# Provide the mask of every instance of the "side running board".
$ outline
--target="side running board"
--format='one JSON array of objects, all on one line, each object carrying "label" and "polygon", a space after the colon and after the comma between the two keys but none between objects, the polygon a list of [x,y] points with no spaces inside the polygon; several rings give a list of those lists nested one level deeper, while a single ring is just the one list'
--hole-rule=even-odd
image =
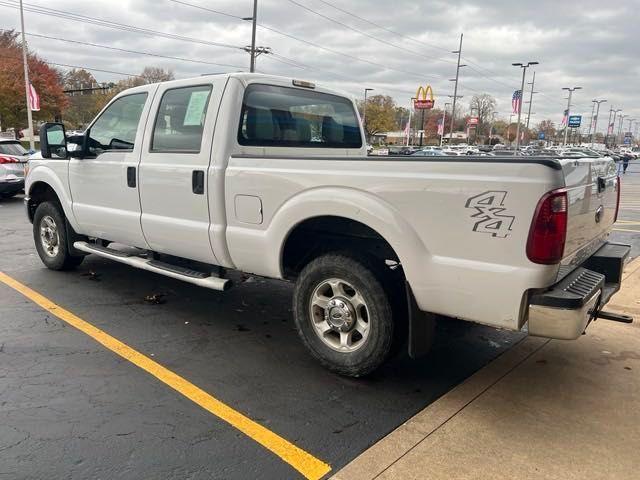
[{"label": "side running board", "polygon": [[223,291],[228,290],[232,285],[230,281],[213,275],[210,273],[202,272],[170,264],[156,260],[142,258],[138,256],[82,241],[78,241],[73,244],[75,249],[91,254],[93,254],[138,268],[160,274],[172,278],[181,280],[196,285],[214,290]]}]

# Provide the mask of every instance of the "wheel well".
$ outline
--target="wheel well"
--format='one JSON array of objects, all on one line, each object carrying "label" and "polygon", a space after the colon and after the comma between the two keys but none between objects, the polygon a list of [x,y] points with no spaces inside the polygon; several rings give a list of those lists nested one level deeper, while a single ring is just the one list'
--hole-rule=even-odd
[{"label": "wheel well", "polygon": [[283,248],[282,257],[282,270],[285,278],[294,279],[308,263],[319,255],[331,251],[352,251],[372,257],[382,262],[389,261],[391,266],[399,263],[399,258],[389,243],[377,232],[368,226],[355,220],[336,216],[321,216],[306,220],[297,225],[290,233]]},{"label": "wheel well", "polygon": [[52,187],[48,184],[44,182],[36,182],[31,187],[28,193],[29,197],[27,205],[27,211],[30,221],[33,222],[33,219],[37,206],[46,201],[54,201],[60,203],[59,198]]}]

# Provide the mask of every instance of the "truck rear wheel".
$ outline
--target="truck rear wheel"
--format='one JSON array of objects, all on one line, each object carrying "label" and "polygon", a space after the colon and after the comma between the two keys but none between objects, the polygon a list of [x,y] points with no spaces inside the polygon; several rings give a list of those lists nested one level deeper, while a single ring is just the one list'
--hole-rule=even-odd
[{"label": "truck rear wheel", "polygon": [[385,273],[374,266],[373,262],[366,258],[340,253],[329,253],[314,259],[301,272],[296,283],[293,302],[295,321],[301,338],[314,357],[330,370],[343,375],[358,377],[369,374],[382,364],[391,353],[395,331],[390,290],[385,287]]},{"label": "truck rear wheel", "polygon": [[72,256],[69,252],[65,218],[61,208],[57,203],[51,202],[42,202],[36,209],[34,216],[33,227],[33,231],[35,246],[40,258],[47,268],[54,270],[68,270],[77,267],[83,260],[84,256]]}]

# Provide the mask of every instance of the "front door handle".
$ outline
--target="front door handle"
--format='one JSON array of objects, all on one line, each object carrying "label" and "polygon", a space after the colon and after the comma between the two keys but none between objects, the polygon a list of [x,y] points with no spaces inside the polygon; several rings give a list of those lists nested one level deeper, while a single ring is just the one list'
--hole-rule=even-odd
[{"label": "front door handle", "polygon": [[204,171],[200,170],[194,170],[192,173],[192,191],[194,194],[203,195],[204,193]]},{"label": "front door handle", "polygon": [[128,187],[135,188],[136,186],[136,167],[127,167],[127,183]]}]

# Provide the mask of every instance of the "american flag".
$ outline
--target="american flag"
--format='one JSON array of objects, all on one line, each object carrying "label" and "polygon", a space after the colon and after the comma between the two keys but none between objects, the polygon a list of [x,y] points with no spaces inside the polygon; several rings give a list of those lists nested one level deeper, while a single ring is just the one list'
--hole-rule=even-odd
[{"label": "american flag", "polygon": [[512,99],[512,103],[513,113],[520,113],[521,108],[522,104],[522,91],[520,90],[515,90],[513,94]]},{"label": "american flag", "polygon": [[443,135],[444,131],[444,127],[443,120],[442,118],[439,118],[437,122],[437,134],[439,135]]},{"label": "american flag", "polygon": [[29,83],[29,107],[31,111],[39,111],[40,109],[40,99],[38,94],[35,89],[31,83]]},{"label": "american flag", "polygon": [[563,118],[561,124],[562,125],[564,126],[567,125],[568,121],[568,111],[569,110],[565,109],[563,114]]},{"label": "american flag", "polygon": [[405,137],[409,137],[410,131],[410,123],[408,120],[404,129],[403,134]]}]

